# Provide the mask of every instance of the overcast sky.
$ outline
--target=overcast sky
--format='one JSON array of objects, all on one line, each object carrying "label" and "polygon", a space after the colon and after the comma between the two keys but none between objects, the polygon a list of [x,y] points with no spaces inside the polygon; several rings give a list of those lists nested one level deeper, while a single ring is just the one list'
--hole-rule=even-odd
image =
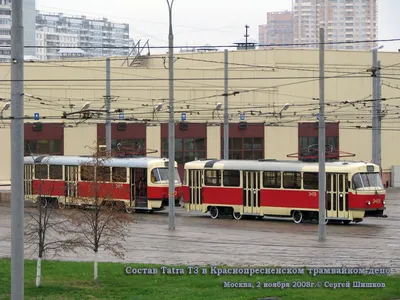
[{"label": "overcast sky", "polygon": [[[243,1],[221,0],[175,0],[173,10],[173,21],[175,41],[176,46],[194,45],[198,46],[206,44],[216,45],[230,45],[234,42],[244,37],[246,24],[250,26],[249,31],[250,37],[258,40],[258,25],[266,23],[266,13],[270,11],[290,10],[292,0],[249,0]],[[83,15],[94,17],[108,17],[111,21],[129,23],[131,36],[136,41],[140,39],[145,40],[150,39],[150,46],[168,46],[168,6],[166,0],[147,0],[143,1],[131,0],[51,0],[36,0],[36,9],[48,12],[62,12],[66,14]],[[399,16],[400,6],[400,0],[378,0],[379,4],[378,29],[378,39],[387,39],[400,38],[400,20]],[[384,43],[385,48],[381,51],[397,51],[400,47],[400,42]],[[164,54],[167,50],[161,50]]]}]

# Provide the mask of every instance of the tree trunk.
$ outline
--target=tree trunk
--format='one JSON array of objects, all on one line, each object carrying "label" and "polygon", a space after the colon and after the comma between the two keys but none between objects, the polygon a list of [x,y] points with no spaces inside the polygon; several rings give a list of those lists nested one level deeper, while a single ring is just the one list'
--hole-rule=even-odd
[{"label": "tree trunk", "polygon": [[41,259],[40,256],[37,260],[37,264],[36,281],[36,286],[37,288],[40,287],[41,279]]},{"label": "tree trunk", "polygon": [[97,282],[98,280],[98,265],[97,256],[98,252],[95,252],[94,265],[94,281]]}]

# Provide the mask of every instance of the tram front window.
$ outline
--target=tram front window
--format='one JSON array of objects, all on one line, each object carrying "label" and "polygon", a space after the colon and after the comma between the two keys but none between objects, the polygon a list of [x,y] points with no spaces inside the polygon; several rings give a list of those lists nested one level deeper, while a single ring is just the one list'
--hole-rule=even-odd
[{"label": "tram front window", "polygon": [[[169,172],[168,168],[155,168],[157,169],[153,169],[151,175],[151,182],[153,183],[157,183],[168,182],[169,178]],[[180,184],[181,182],[179,174],[177,169],[175,167],[175,182],[176,184]]]},{"label": "tram front window", "polygon": [[379,173],[358,173],[354,175],[353,176],[353,188],[356,190],[367,190],[384,189],[384,187]]}]

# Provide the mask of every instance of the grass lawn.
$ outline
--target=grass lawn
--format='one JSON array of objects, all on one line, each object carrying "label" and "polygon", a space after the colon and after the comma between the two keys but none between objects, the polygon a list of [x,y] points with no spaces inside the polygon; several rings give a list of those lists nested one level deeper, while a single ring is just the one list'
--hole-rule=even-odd
[{"label": "grass lawn", "polygon": [[[285,300],[314,300],[318,299],[361,300],[387,300],[400,298],[400,276],[388,275],[322,275],[312,276],[307,273],[303,275],[237,275],[161,275],[161,267],[156,265],[147,265],[104,263],[99,263],[99,284],[93,284],[93,263],[42,261],[42,284],[40,288],[35,288],[36,261],[25,261],[25,299],[119,299],[152,300],[156,299],[167,300],[205,300],[234,299],[253,300],[276,296]],[[0,299],[10,299],[10,259],[0,259]],[[324,287],[326,281],[332,282],[352,282],[356,281],[376,283],[385,283],[385,288],[339,288],[335,289]],[[306,288],[263,288],[263,282],[279,282],[286,282],[300,281],[307,282],[322,282],[322,287]],[[158,275],[125,275],[125,266],[140,268],[154,268],[158,269]],[[252,283],[254,287],[246,288],[224,288],[224,282],[245,282]],[[261,286],[257,287],[258,280]]]}]

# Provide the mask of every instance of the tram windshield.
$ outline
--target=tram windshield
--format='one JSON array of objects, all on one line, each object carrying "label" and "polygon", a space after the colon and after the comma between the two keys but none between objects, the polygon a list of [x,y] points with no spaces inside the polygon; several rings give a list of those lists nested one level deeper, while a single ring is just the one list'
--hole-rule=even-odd
[{"label": "tram windshield", "polygon": [[[154,183],[165,183],[169,181],[169,172],[168,168],[156,168],[152,170],[151,177],[151,182]],[[179,174],[177,168],[175,168],[175,183],[180,184],[181,182]]]},{"label": "tram windshield", "polygon": [[353,180],[352,178],[353,184],[353,188],[356,190],[369,190],[384,189],[384,187],[379,173],[358,173],[353,175]]}]

